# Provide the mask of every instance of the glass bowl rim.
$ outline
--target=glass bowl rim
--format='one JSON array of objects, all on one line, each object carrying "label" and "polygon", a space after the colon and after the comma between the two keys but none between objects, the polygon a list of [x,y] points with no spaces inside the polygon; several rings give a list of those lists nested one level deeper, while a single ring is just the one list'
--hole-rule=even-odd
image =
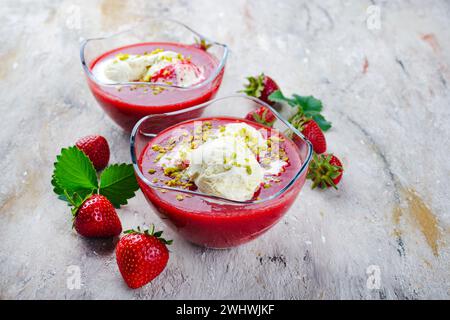
[{"label": "glass bowl rim", "polygon": [[[188,108],[171,112],[165,113],[148,115],[140,119],[134,126],[130,136],[130,149],[132,164],[136,175],[148,186],[153,189],[163,189],[212,199],[213,200],[217,200],[231,204],[248,204],[257,204],[272,200],[279,197],[289,190],[292,185],[303,175],[308,168],[313,154],[313,148],[311,142],[299,131],[293,126],[271,106],[259,99],[241,94],[234,94],[216,98],[198,105]],[[307,155],[300,168],[288,184],[277,192],[270,196],[263,199],[242,201],[228,199],[218,196],[205,194],[200,192],[175,188],[166,186],[155,185],[146,178],[139,167],[136,152],[135,142],[139,128],[143,122],[157,116],[172,116],[191,111],[205,107],[206,108],[210,105],[222,100],[230,99],[231,98],[241,98],[253,101],[267,108],[275,115],[277,119],[281,121],[296,135],[305,142],[308,148]],[[148,137],[154,137],[155,135],[149,133]],[[172,126],[178,125],[177,123]]]},{"label": "glass bowl rim", "polygon": [[96,78],[90,69],[86,62],[85,53],[86,47],[90,42],[106,40],[126,33],[136,29],[145,22],[142,21],[135,24],[134,26],[118,32],[101,37],[88,38],[81,41],[80,48],[80,59],[84,71],[90,79],[99,85],[112,87],[119,86],[133,86],[137,85],[142,86],[157,86],[167,88],[174,88],[180,90],[193,90],[201,88],[209,84],[214,81],[223,69],[227,60],[229,53],[229,49],[226,44],[220,43],[205,36],[192,29],[192,28],[181,22],[170,18],[147,18],[146,21],[150,20],[157,21],[168,21],[173,23],[186,29],[195,35],[200,39],[206,41],[210,44],[217,46],[222,47],[224,51],[220,60],[213,73],[206,79],[192,86],[185,87],[156,82],[154,83],[133,81],[135,82],[110,82],[106,83]]}]

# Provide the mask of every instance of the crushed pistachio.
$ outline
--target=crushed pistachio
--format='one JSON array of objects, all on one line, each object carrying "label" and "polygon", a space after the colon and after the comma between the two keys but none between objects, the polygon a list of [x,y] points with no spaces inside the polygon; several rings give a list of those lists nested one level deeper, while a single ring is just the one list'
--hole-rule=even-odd
[{"label": "crushed pistachio", "polygon": [[[164,52],[164,49],[160,48],[158,48],[154,50],[149,54],[156,54]],[[146,54],[148,53],[143,53]]]},{"label": "crushed pistachio", "polygon": [[202,126],[198,126],[196,127],[194,132],[196,133],[194,134],[198,134],[202,133],[203,129],[203,124]]},{"label": "crushed pistachio", "polygon": [[163,157],[164,153],[160,153],[155,157],[154,162],[156,163],[157,162]]},{"label": "crushed pistachio", "polygon": [[156,170],[152,168],[148,170],[148,171],[149,174],[153,174],[157,171]]},{"label": "crushed pistachio", "polygon": [[157,183],[158,182],[158,178],[154,178],[152,181],[153,183]]},{"label": "crushed pistachio", "polygon": [[116,58],[122,61],[124,61],[128,59],[129,58],[129,54],[123,54],[121,53],[117,55]]},{"label": "crushed pistachio", "polygon": [[247,165],[246,167],[246,171],[248,175],[251,175],[252,174],[252,170],[250,165]]},{"label": "crushed pistachio", "polygon": [[163,147],[159,145],[156,144],[151,147],[153,151],[155,151],[161,153],[166,153],[166,149]]},{"label": "crushed pistachio", "polygon": [[267,189],[271,187],[272,186],[268,183],[266,183],[262,186],[266,189]]},{"label": "crushed pistachio", "polygon": [[173,180],[168,180],[163,182],[168,186],[176,186],[178,183],[179,182],[175,180],[177,179],[171,179]]},{"label": "crushed pistachio", "polygon": [[168,167],[164,169],[164,174],[168,176],[172,176],[174,173],[178,173],[180,170],[180,168],[176,167]]},{"label": "crushed pistachio", "polygon": [[176,196],[176,200],[180,201],[184,200],[184,199],[183,195],[180,195],[180,194]]},{"label": "crushed pistachio", "polygon": [[155,86],[153,88],[152,86],[152,91],[153,95],[157,95],[161,93],[165,90],[163,87]]}]

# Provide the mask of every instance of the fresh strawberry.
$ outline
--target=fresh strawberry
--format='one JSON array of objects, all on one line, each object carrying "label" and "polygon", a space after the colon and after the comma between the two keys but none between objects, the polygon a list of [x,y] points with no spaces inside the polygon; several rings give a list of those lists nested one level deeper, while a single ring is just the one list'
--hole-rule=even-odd
[{"label": "fresh strawberry", "polygon": [[319,154],[321,155],[314,154],[308,170],[307,178],[313,180],[312,188],[321,187],[319,188],[325,189],[333,186],[336,190],[343,174],[343,167],[341,161],[337,157],[332,154]]},{"label": "fresh strawberry", "polygon": [[168,241],[162,238],[161,239],[162,231],[154,232],[154,225],[151,230],[140,231],[139,227],[137,231],[131,230],[125,231],[126,235],[122,237],[116,247],[116,257],[119,270],[123,278],[129,287],[135,289],[143,286],[151,281],[161,273],[165,268],[169,258],[169,254],[166,245],[171,244],[172,240]]},{"label": "fresh strawberry", "polygon": [[261,107],[256,110],[254,110],[250,112],[246,115],[245,119],[259,123],[265,125],[269,127],[272,127],[276,119],[275,115],[267,108],[265,107]]},{"label": "fresh strawberry", "polygon": [[268,76],[265,76],[263,73],[256,77],[246,77],[249,82],[241,92],[246,93],[247,95],[255,97],[270,105],[274,105],[276,103],[267,98],[274,92],[280,89],[277,84],[273,79]]},{"label": "fresh strawberry", "polygon": [[82,203],[80,207],[74,209],[74,227],[79,234],[86,237],[108,237],[117,236],[121,233],[122,229],[121,223],[117,214],[111,202],[105,197],[99,194],[94,194]]},{"label": "fresh strawberry", "polygon": [[313,149],[315,153],[320,154],[325,152],[327,147],[325,136],[321,128],[315,121],[310,118],[305,116],[301,111],[289,119],[289,122],[296,128],[312,143]]},{"label": "fresh strawberry", "polygon": [[96,170],[100,170],[106,167],[109,161],[110,155],[110,151],[109,146],[107,140],[103,136],[97,135],[90,135],[80,139],[76,142],[76,146],[86,154],[92,162]]},{"label": "fresh strawberry", "polygon": [[154,74],[153,74],[151,78],[151,82],[157,82],[163,80],[170,80],[176,77],[174,65],[169,65],[161,69]]},{"label": "fresh strawberry", "polygon": [[318,125],[314,120],[308,120],[302,125],[301,129],[300,129],[303,135],[312,143],[313,149],[317,154],[321,154],[325,152],[327,147],[325,135],[324,134]]}]

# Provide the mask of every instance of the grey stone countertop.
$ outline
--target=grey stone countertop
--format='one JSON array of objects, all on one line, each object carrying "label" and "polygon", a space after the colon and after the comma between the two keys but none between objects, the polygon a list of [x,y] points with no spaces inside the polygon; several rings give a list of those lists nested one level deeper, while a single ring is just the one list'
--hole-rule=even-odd
[{"label": "grey stone countertop", "polygon": [[[0,163],[2,169],[0,189],[0,299],[166,299],[204,299],[262,298],[291,299],[448,299],[450,295],[449,233],[450,229],[450,163],[449,159],[450,115],[450,3],[446,1],[255,1],[182,1],[42,1],[38,2],[2,0],[0,35],[0,106],[1,110]],[[246,76],[264,71],[275,78],[286,93],[312,94],[324,102],[326,117],[334,123],[327,136],[329,148],[343,159],[345,174],[339,190],[317,191],[305,186],[291,209],[277,225],[257,240],[231,250],[209,250],[191,245],[165,226],[147,204],[141,192],[119,211],[124,228],[153,222],[175,240],[166,271],[148,285],[138,290],[129,290],[122,280],[116,265],[113,242],[86,240],[71,230],[71,215],[64,202],[56,200],[50,185],[53,162],[62,147],[71,145],[79,137],[96,132],[108,138],[112,151],[112,162],[130,162],[128,137],[100,109],[87,87],[79,59],[80,39],[99,35],[148,16],[166,16],[182,21],[202,33],[230,46],[231,52],[219,97],[230,94],[241,88]],[[81,286],[77,288],[66,285],[74,270],[80,270]]]}]

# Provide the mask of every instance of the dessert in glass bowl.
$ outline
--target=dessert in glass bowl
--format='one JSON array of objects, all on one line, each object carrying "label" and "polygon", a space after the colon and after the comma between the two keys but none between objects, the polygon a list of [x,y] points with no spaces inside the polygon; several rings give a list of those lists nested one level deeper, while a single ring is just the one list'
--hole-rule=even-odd
[{"label": "dessert in glass bowl", "polygon": [[[265,232],[278,221],[292,205],[305,181],[308,164],[311,158],[312,150],[310,143],[272,108],[258,99],[238,95],[213,100],[191,108],[164,114],[147,116],[139,121],[133,129],[131,137],[131,155],[135,171],[140,187],[149,203],[155,208],[159,216],[187,240],[196,244],[212,248],[227,248],[250,241]],[[245,119],[247,114],[261,108],[265,108],[274,115],[273,128]],[[201,117],[163,127],[164,119],[180,117],[182,113],[190,113],[194,111],[200,112]]]},{"label": "dessert in glass bowl", "polygon": [[[82,63],[90,90],[104,111],[124,130],[130,131],[138,120],[147,115],[171,112],[191,107],[202,103],[214,98],[220,86],[228,53],[227,46],[208,39],[181,23],[168,19],[149,19],[133,28],[107,37],[90,39],[83,41],[80,53]],[[185,120],[200,115],[184,113]]]}]

